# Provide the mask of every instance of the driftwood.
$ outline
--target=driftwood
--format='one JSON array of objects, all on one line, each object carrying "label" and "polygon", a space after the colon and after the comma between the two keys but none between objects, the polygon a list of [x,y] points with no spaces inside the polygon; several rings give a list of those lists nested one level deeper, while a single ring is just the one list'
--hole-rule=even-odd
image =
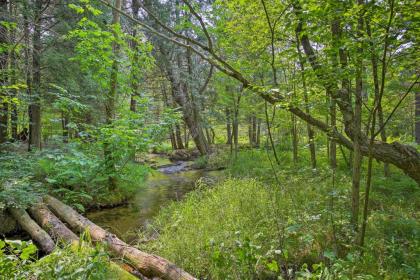
[{"label": "driftwood", "polygon": [[131,265],[140,271],[144,275],[148,277],[158,277],[165,280],[190,280],[197,279],[192,276],[164,258],[143,252],[127,244],[114,235],[106,231],[78,213],[69,206],[50,196],[45,196],[44,201],[49,207],[58,217],[69,225],[73,229],[79,232],[83,232],[87,230],[94,241],[104,242],[115,255],[124,258],[129,261]]},{"label": "driftwood", "polygon": [[36,241],[40,245],[41,249],[47,253],[51,253],[55,247],[55,244],[51,237],[31,218],[25,210],[21,209],[13,208],[9,208],[8,210],[13,217],[19,224],[23,229],[31,235],[32,239]]}]

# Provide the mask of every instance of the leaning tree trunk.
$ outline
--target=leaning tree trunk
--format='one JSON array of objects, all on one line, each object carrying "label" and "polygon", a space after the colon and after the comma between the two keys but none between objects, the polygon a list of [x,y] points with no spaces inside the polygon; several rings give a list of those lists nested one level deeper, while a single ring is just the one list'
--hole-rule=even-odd
[{"label": "leaning tree trunk", "polygon": [[9,208],[8,210],[11,214],[13,218],[17,221],[22,228],[31,235],[32,239],[36,241],[40,245],[41,249],[47,253],[52,252],[55,247],[55,243],[48,234],[48,233],[43,230],[28,214],[25,210],[21,209],[13,208]]},{"label": "leaning tree trunk", "polygon": [[165,280],[190,280],[197,279],[192,276],[164,258],[143,252],[135,248],[128,245],[113,234],[110,233],[93,223],[89,220],[76,212],[75,210],[56,199],[50,196],[46,196],[44,200],[54,213],[67,223],[74,229],[80,232],[87,230],[94,241],[98,241],[106,243],[111,251],[118,256],[126,259],[137,269],[144,275],[148,277],[159,277]]}]

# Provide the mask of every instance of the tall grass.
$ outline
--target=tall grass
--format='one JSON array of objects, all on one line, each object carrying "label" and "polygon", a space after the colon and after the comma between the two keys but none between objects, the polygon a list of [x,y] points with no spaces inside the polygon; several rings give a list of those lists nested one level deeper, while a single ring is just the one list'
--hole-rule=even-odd
[{"label": "tall grass", "polygon": [[353,241],[356,233],[349,226],[351,178],[348,168],[343,164],[332,174],[324,157],[319,156],[319,167],[316,171],[308,168],[303,155],[299,164],[293,165],[287,155],[282,155],[280,167],[269,161],[265,150],[239,151],[236,158],[226,162],[229,179],[213,188],[199,183],[197,190],[188,195],[184,201],[175,202],[161,212],[151,227],[150,233],[156,237],[153,241],[138,245],[144,249],[165,256],[201,279],[278,279],[275,277],[311,279],[416,279],[420,273],[418,262],[419,255],[420,225],[418,221],[420,190],[413,181],[394,169],[391,178],[382,178],[380,164],[375,165],[375,179],[367,235],[366,247],[362,256]]}]

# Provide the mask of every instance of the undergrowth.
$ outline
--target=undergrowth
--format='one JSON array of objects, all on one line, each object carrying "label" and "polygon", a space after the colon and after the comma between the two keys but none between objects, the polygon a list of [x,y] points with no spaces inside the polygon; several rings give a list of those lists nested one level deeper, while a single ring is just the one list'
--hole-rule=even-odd
[{"label": "undergrowth", "polygon": [[231,178],[213,188],[198,182],[197,190],[189,194],[184,201],[172,203],[169,207],[163,209],[149,229],[153,241],[139,245],[141,248],[168,258],[201,279],[274,279],[278,277],[286,279],[417,279],[420,272],[418,260],[420,256],[420,225],[418,221],[419,189],[414,182],[395,169],[389,178],[382,177],[380,164],[376,164],[366,243],[363,253],[354,242],[357,235],[350,226],[350,200],[351,178],[349,169],[346,165],[339,166],[335,172],[328,168],[326,160],[318,155],[318,168],[312,171],[303,160],[294,166],[288,158],[282,157],[279,166],[270,158],[265,150],[240,151],[228,164],[226,172]]},{"label": "undergrowth", "polygon": [[80,241],[79,245],[67,245],[62,248],[57,248],[50,254],[42,258],[38,258],[38,249],[32,242],[8,240],[4,241],[0,240],[0,280],[7,280],[11,279],[20,280],[32,279],[43,280],[60,279],[101,280],[105,279],[114,280],[129,280],[135,278],[112,263],[110,257],[102,246],[94,245],[89,241]]}]

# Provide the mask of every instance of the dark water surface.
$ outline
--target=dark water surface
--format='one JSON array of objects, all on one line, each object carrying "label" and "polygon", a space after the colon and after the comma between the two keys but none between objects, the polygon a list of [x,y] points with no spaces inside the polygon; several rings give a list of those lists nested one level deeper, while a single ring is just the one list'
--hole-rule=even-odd
[{"label": "dark water surface", "polygon": [[159,168],[149,176],[144,185],[133,196],[127,205],[113,208],[94,211],[87,214],[88,218],[95,223],[103,227],[128,242],[132,241],[136,239],[136,231],[140,230],[150,222],[152,218],[156,216],[160,209],[171,201],[180,200],[187,193],[194,189],[197,180],[204,180],[210,184],[217,182],[222,176],[221,171],[214,171],[194,170],[182,171],[186,164],[184,161],[170,166],[166,166]]}]

